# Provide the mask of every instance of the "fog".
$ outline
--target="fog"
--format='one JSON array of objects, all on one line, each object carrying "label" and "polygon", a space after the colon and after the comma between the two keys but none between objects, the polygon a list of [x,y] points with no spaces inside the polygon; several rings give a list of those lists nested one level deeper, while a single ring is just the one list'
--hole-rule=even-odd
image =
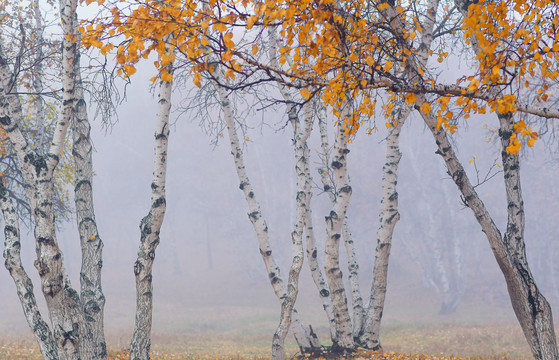
[{"label": "fog", "polygon": [[[271,336],[280,312],[279,303],[273,292],[260,256],[256,236],[248,219],[246,202],[240,190],[227,139],[222,138],[215,147],[212,141],[217,137],[206,134],[199,126],[200,118],[175,113],[170,136],[168,163],[167,211],[154,266],[154,332],[196,333],[267,332]],[[446,174],[430,133],[426,132],[421,120],[412,114],[401,132],[402,155],[398,187],[401,218],[395,229],[390,264],[384,324],[427,323],[463,323],[514,322],[514,316],[504,281],[485,238],[471,211],[465,207],[454,184]],[[95,120],[92,137],[96,151],[94,157],[94,195],[99,233],[105,245],[103,274],[107,333],[122,334],[124,343],[133,329],[135,296],[133,266],[140,236],[139,223],[149,210],[153,155],[153,132],[157,101],[147,89],[152,70],[145,68],[128,89],[127,101],[119,107],[119,121],[110,129]],[[295,215],[295,180],[290,128],[285,126],[284,110],[278,106],[261,116],[259,112],[249,120],[245,148],[247,169],[269,227],[273,249],[285,278],[291,259],[291,230]],[[532,270],[544,294],[557,310],[559,291],[555,279],[559,273],[552,256],[559,251],[556,241],[559,192],[556,187],[557,165],[544,141],[538,141],[534,148],[526,150],[521,174],[525,198],[527,251]],[[383,118],[375,120],[379,130],[368,136],[363,130],[352,143],[348,166],[353,190],[349,216],[360,265],[361,292],[367,298],[370,287],[380,206],[380,195],[386,133]],[[497,125],[493,116],[469,118],[467,125],[461,124],[455,140],[459,156],[472,179],[476,178],[473,156],[482,181],[499,154],[498,146],[486,139]],[[1,332],[29,333],[13,284],[6,271],[0,271]],[[306,264],[301,275],[301,292],[296,305],[303,319],[322,332],[327,332],[327,321]],[[66,269],[75,285],[79,283],[80,252],[75,220],[60,223],[58,238],[63,250]],[[476,188],[501,229],[506,226],[506,203],[501,173]],[[442,300],[441,274],[432,255],[433,244],[437,244],[451,289],[460,299],[456,312],[446,315],[439,314]],[[320,250],[324,247],[324,217],[329,211],[329,198],[317,188],[313,198],[313,219]],[[46,314],[33,261],[35,257],[32,230],[22,231],[24,236],[22,250],[24,265],[33,278],[37,297]],[[318,146],[318,132],[316,128],[312,135],[313,148]],[[461,262],[461,275],[453,268],[456,258]],[[314,168],[318,165],[319,158],[316,149],[313,153]],[[314,169],[315,182],[320,182]],[[318,255],[323,265],[323,254]]]}]

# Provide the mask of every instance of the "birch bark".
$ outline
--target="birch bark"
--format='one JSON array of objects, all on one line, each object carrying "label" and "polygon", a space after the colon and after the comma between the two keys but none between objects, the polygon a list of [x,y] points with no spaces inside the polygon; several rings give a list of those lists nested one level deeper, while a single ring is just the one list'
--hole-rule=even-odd
[{"label": "birch bark", "polygon": [[76,63],[76,102],[72,119],[73,154],[75,165],[75,179],[74,198],[76,210],[76,217],[80,240],[82,255],[82,262],[80,276],[80,292],[81,308],[84,318],[84,333],[83,337],[88,341],[81,341],[79,345],[85,348],[80,352],[90,352],[95,359],[107,358],[107,352],[104,334],[104,311],[105,299],[102,289],[101,275],[103,243],[99,235],[95,218],[92,183],[93,181],[92,146],[90,135],[91,128],[88,117],[78,59]]},{"label": "birch bark", "polygon": [[72,41],[75,29],[76,0],[61,1],[60,8],[61,20],[63,32],[62,51],[62,73],[63,95],[62,112],[56,124],[51,146],[46,155],[39,154],[30,147],[19,128],[23,124],[21,107],[18,96],[6,92],[14,84],[9,84],[11,73],[2,52],[0,55],[0,107],[3,113],[0,117],[0,124],[13,144],[24,179],[26,192],[35,221],[35,231],[37,259],[34,264],[38,270],[52,325],[52,329],[61,359],[91,359],[90,353],[79,354],[79,343],[83,318],[80,310],[78,293],[72,288],[69,280],[62,267],[62,255],[56,239],[53,203],[53,172],[61,156],[65,138],[74,103],[75,70],[73,65],[76,59],[76,43]]},{"label": "birch bark", "polygon": [[[275,293],[283,307],[283,302],[288,295],[281,276],[279,267],[273,257],[269,239],[268,227],[264,218],[249,178],[245,167],[243,154],[237,133],[234,114],[230,101],[224,88],[218,85],[224,80],[222,75],[220,69],[216,69],[211,75],[218,81],[212,81],[212,84],[217,93],[218,97],[224,116],[231,148],[231,153],[233,157],[238,178],[240,183],[239,188],[243,191],[249,210],[248,217],[252,224],[257,236],[260,250],[268,275],[270,281]],[[293,308],[291,321],[293,322],[292,330],[302,353],[311,353],[319,349],[315,339],[307,331],[302,324],[295,308]]]},{"label": "birch bark", "polygon": [[[295,160],[295,170],[297,178],[296,211],[296,220],[292,234],[292,239],[294,254],[287,287],[287,295],[282,303],[281,320],[274,338],[272,355],[274,359],[284,359],[284,342],[289,326],[291,314],[298,294],[298,280],[304,257],[302,237],[305,230],[307,231],[306,238],[315,248],[310,215],[310,202],[312,197],[310,171],[309,172],[310,152],[307,141],[312,131],[313,119],[310,113],[310,104],[305,105],[304,118],[302,122],[298,115],[293,98],[286,87],[282,83],[277,83],[277,87],[286,103],[288,119],[292,126],[294,135],[293,141]],[[268,31],[270,40],[269,52],[271,65],[279,68],[276,27],[270,27]],[[315,277],[320,281],[317,274],[316,258],[314,258],[311,267]],[[319,348],[319,344],[313,344],[313,352]]]},{"label": "birch bark", "polygon": [[395,126],[393,126],[386,140],[386,162],[383,168],[382,191],[383,196],[381,201],[382,209],[379,215],[379,228],[377,232],[377,242],[373,272],[373,280],[368,307],[363,330],[359,342],[368,349],[377,350],[383,349],[380,342],[380,327],[383,314],[387,283],[388,266],[393,232],[396,224],[400,218],[398,210],[398,193],[396,188],[398,177],[398,167],[401,156],[399,145],[399,136],[403,125],[411,111],[410,107],[404,106],[402,112],[398,118]]},{"label": "birch bark", "polygon": [[[553,322],[551,307],[537,286],[529,268],[525,252],[524,233],[524,211],[519,172],[520,166],[518,155],[507,153],[506,148],[509,144],[513,129],[513,114],[498,114],[500,125],[499,135],[502,143],[502,156],[507,202],[508,221],[505,234],[502,238],[497,228],[491,233],[484,230],[490,243],[491,247],[507,283],[508,290],[512,305],[535,359],[555,360],[559,358]],[[483,209],[477,209],[470,205],[480,225],[488,227],[487,223],[489,216],[479,216]],[[463,16],[467,15],[469,1],[457,0],[456,5]],[[468,204],[478,197],[474,190],[467,197],[459,183],[461,179],[455,180]],[[479,44],[476,38],[471,38],[471,43],[475,54],[479,53]],[[458,175],[467,178],[463,171]]]},{"label": "birch bark", "polygon": [[[378,237],[373,276],[373,283],[363,331],[360,340],[367,347],[373,349],[381,349],[379,336],[386,289],[388,262],[393,229],[399,218],[399,214],[397,210],[397,193],[395,188],[397,181],[397,169],[400,157],[398,146],[399,130],[396,130],[394,139],[396,148],[390,148],[387,142],[387,163],[396,170],[392,173],[392,169],[384,169],[383,185],[383,208],[380,217],[380,227],[377,233]],[[429,52],[433,38],[433,31],[436,20],[436,16],[439,0],[429,0],[426,18],[417,52],[417,58],[406,61],[406,70],[412,81],[417,81],[418,67],[425,67],[429,57]],[[389,3],[388,8],[382,11],[383,16],[390,21],[390,27],[403,39],[407,39],[404,35],[404,26],[393,4]],[[401,126],[409,114],[410,110],[407,106],[396,122],[396,127]],[[393,158],[394,162],[388,159],[389,153]],[[384,198],[388,194],[388,199]]]},{"label": "birch bark", "polygon": [[349,182],[346,157],[349,152],[347,147],[348,137],[343,126],[343,120],[351,116],[352,110],[348,95],[344,94],[343,105],[340,119],[337,125],[332,164],[334,185],[337,190],[337,196],[329,215],[325,217],[326,223],[325,271],[331,294],[334,313],[336,320],[336,333],[339,341],[332,347],[343,351],[354,348],[352,324],[347,305],[347,299],[343,282],[339,259],[339,250],[342,227],[350,200],[352,189]]},{"label": "birch bark", "polygon": [[[304,256],[302,239],[310,203],[311,195],[306,189],[310,186],[307,174],[310,152],[307,144],[307,140],[312,130],[312,118],[301,124],[296,113],[296,109],[293,103],[288,103],[288,115],[294,131],[294,139],[295,169],[297,177],[296,212],[296,221],[291,235],[292,239],[294,256],[290,270],[286,296],[282,302],[281,319],[278,327],[274,336],[272,347],[272,355],[273,359],[281,360],[285,359],[284,342],[290,322],[292,312],[298,293],[298,279],[303,263]],[[285,95],[286,99],[290,97]]]},{"label": "birch bark", "polygon": [[38,342],[44,359],[51,360],[59,360],[58,350],[50,329],[48,325],[44,320],[37,305],[32,282],[24,268],[21,259],[20,253],[21,247],[18,215],[7,190],[0,181],[0,207],[5,222],[4,233],[5,237],[4,250],[5,265],[15,283],[18,296],[24,312],[25,317],[29,326]]},{"label": "birch bark", "polygon": [[[353,324],[352,337],[357,343],[359,334],[362,330],[364,315],[364,310],[362,298],[360,291],[358,274],[359,268],[357,258],[348,220],[347,215],[342,224],[342,235],[348,259],[348,265],[350,290],[352,295]],[[330,166],[330,151],[329,140],[326,117],[322,110],[319,117],[319,123],[321,143],[321,154],[322,166],[319,172],[324,191],[328,194],[332,204],[335,204],[337,193],[336,189],[329,176],[333,172]],[[335,317],[333,320],[334,329],[331,329],[331,333],[336,334],[336,338],[332,338],[335,344],[337,340],[336,323]]]},{"label": "birch bark", "polygon": [[[134,272],[136,280],[136,311],[134,331],[130,347],[130,359],[135,360],[146,360],[150,359],[153,295],[152,271],[156,248],[160,241],[160,230],[164,219],[166,208],[166,178],[167,154],[169,131],[169,116],[171,105],[172,82],[161,80],[156,122],[153,178],[151,186],[151,206],[149,212],[140,222],[140,243],[137,260],[134,265]],[[172,63],[168,66],[167,71],[172,74]]]},{"label": "birch bark", "polygon": [[528,265],[525,249],[524,236],[525,221],[524,214],[524,208],[520,180],[520,163],[518,154],[509,154],[506,149],[510,142],[510,137],[513,132],[514,117],[510,114],[498,114],[500,125],[499,133],[502,145],[502,156],[507,203],[508,218],[506,231],[502,241],[502,245],[506,251],[508,258],[508,268],[504,271],[513,308],[531,348],[533,354],[536,359],[559,359],[554,328],[551,308],[548,302],[538,288]]}]

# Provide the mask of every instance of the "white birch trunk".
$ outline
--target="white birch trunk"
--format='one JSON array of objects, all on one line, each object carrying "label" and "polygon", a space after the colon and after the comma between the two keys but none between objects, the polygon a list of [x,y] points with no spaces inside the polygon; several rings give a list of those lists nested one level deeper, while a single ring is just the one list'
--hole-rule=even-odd
[{"label": "white birch trunk", "polygon": [[[308,226],[310,219],[310,201],[312,196],[310,172],[309,171],[310,153],[307,142],[312,130],[313,121],[308,104],[305,109],[304,122],[300,121],[292,96],[283,84],[277,82],[277,87],[286,103],[288,119],[292,126],[294,135],[295,170],[297,178],[296,213],[296,220],[292,234],[292,239],[294,254],[287,287],[287,295],[282,303],[281,320],[274,336],[272,351],[273,359],[283,360],[285,356],[284,342],[289,326],[291,314],[298,292],[298,280],[304,257],[302,237],[306,226],[308,231],[312,231],[312,225]],[[269,52],[272,65],[278,68],[276,27],[269,27],[270,47]],[[312,235],[307,234],[307,240],[312,239]],[[312,345],[318,349],[318,343]]]},{"label": "white birch trunk", "polygon": [[80,276],[80,283],[81,307],[84,318],[84,334],[80,343],[81,353],[88,352],[96,359],[102,359],[107,357],[107,352],[104,334],[104,312],[105,298],[102,290],[101,271],[103,262],[102,257],[103,243],[99,235],[95,218],[92,183],[93,177],[92,153],[93,149],[90,134],[91,127],[89,123],[78,59],[76,63],[76,102],[72,121],[73,153],[75,164],[75,179],[74,198],[76,210],[76,217],[82,253],[82,262]]},{"label": "white birch trunk", "polygon": [[[261,211],[260,206],[253,189],[244,164],[244,158],[236,128],[235,120],[233,110],[224,88],[218,85],[218,82],[224,81],[220,69],[216,69],[212,74],[218,81],[211,81],[217,93],[226,124],[231,150],[240,184],[239,188],[243,191],[249,210],[248,216],[256,233],[259,244],[260,251],[272,286],[276,295],[282,305],[287,295],[287,291],[284,285],[281,277],[280,270],[272,254],[269,238],[268,227]],[[302,324],[295,309],[292,310],[292,320],[293,323],[292,330],[302,353],[313,352],[314,348],[312,338]]]},{"label": "white birch trunk", "polygon": [[74,102],[74,82],[75,78],[74,63],[76,56],[76,44],[69,39],[74,35],[77,0],[69,0],[61,3],[61,18],[63,31],[62,52],[62,72],[63,96],[62,113],[57,122],[51,145],[48,154],[42,155],[31,149],[19,128],[22,123],[21,105],[17,96],[6,93],[10,71],[2,53],[0,61],[0,105],[1,109],[0,124],[9,137],[14,147],[24,179],[27,195],[35,221],[35,233],[37,258],[35,266],[39,272],[43,292],[49,311],[54,337],[58,347],[59,357],[63,359],[90,359],[89,354],[79,354],[79,342],[83,319],[80,309],[78,293],[71,287],[69,280],[62,267],[62,255],[56,239],[53,203],[53,172],[61,156]]},{"label": "white birch trunk", "polygon": [[411,110],[408,106],[405,106],[397,120],[396,126],[393,126],[386,140],[386,162],[383,168],[381,211],[379,215],[379,228],[377,232],[377,244],[375,252],[375,261],[373,271],[373,279],[366,319],[360,342],[364,346],[369,349],[378,350],[382,349],[380,341],[380,327],[383,314],[387,283],[388,265],[394,228],[400,217],[398,210],[398,193],[396,188],[398,179],[398,167],[401,157],[399,146],[399,137],[401,129]]},{"label": "white birch trunk", "polygon": [[[293,230],[291,234],[294,254],[292,264],[290,270],[286,296],[282,302],[280,323],[274,335],[272,346],[272,358],[275,360],[285,360],[284,342],[290,323],[291,315],[298,293],[298,279],[303,263],[304,256],[302,239],[310,203],[311,194],[307,191],[309,180],[307,176],[307,172],[310,155],[309,149],[307,145],[307,140],[312,130],[312,119],[307,119],[302,125],[300,122],[296,113],[296,108],[292,103],[288,103],[288,115],[294,131],[295,168],[297,179],[296,209],[296,222]],[[289,98],[286,93],[286,89],[279,89],[284,93],[284,97]]]},{"label": "white birch trunk", "polygon": [[533,354],[536,359],[554,360],[559,359],[553,323],[551,307],[537,286],[528,265],[525,249],[524,236],[525,221],[520,179],[520,166],[519,155],[507,153],[506,148],[510,142],[510,137],[513,132],[514,117],[510,114],[498,114],[500,125],[499,133],[502,144],[502,157],[507,203],[508,218],[506,231],[502,241],[509,259],[508,265],[512,267],[512,279],[507,281],[509,292],[514,310],[531,348]]},{"label": "white birch trunk", "polygon": [[[156,122],[153,178],[151,186],[151,206],[149,212],[140,222],[140,228],[141,234],[137,260],[134,265],[134,272],[136,280],[136,313],[134,331],[130,347],[130,360],[146,360],[150,359],[153,295],[152,271],[156,248],[160,241],[160,230],[164,219],[166,208],[166,175],[169,128],[169,116],[171,105],[172,82],[161,81]],[[168,72],[172,75],[172,62],[168,67]]]},{"label": "white birch trunk", "polygon": [[[310,158],[310,152],[307,143],[308,138],[312,130],[312,118],[308,117],[301,123],[291,96],[283,84],[278,83],[278,88],[287,105],[288,118],[293,128],[294,138],[295,170],[297,178],[296,209],[296,220],[291,234],[293,246],[293,259],[289,274],[286,296],[283,300],[281,306],[281,319],[273,338],[272,347],[272,359],[277,360],[285,360],[284,342],[291,320],[291,315],[298,293],[298,281],[304,258],[303,243],[302,239],[308,212],[310,208],[310,201],[312,193],[306,190],[310,185],[310,180],[307,175],[308,165]],[[272,66],[277,66],[277,44],[275,27],[270,27],[269,31],[270,39],[270,54]]]},{"label": "white birch trunk", "polygon": [[34,0],[33,7],[35,22],[35,28],[33,31],[34,38],[37,44],[35,57],[36,61],[33,71],[33,85],[34,89],[37,94],[35,98],[35,104],[37,117],[37,121],[35,122],[36,132],[35,137],[40,149],[43,149],[46,144],[45,139],[46,130],[45,127],[45,121],[46,117],[45,112],[45,102],[42,95],[40,95],[43,91],[43,84],[42,79],[43,75],[43,64],[44,58],[42,42],[43,44],[43,35],[44,27],[42,21],[42,16],[39,4],[39,0]]},{"label": "white birch trunk", "polygon": [[[306,235],[307,255],[312,278],[319,292],[319,295],[328,320],[331,339],[333,343],[337,343],[336,325],[329,288],[327,283],[325,280],[318,261],[318,252],[312,222],[312,210],[310,206],[307,213],[306,227],[305,231]],[[310,169],[307,163],[307,176],[309,180],[306,189],[307,193],[311,193],[311,176]],[[328,126],[323,118],[319,117],[319,126],[322,138],[323,127]]]},{"label": "white birch trunk", "polygon": [[[514,122],[512,113],[504,114],[498,114],[500,125],[499,135],[502,143],[502,156],[507,202],[508,219],[506,232],[503,238],[498,231],[496,234],[486,232],[489,242],[506,281],[508,290],[512,305],[535,359],[552,360],[558,360],[559,356],[554,329],[551,307],[537,286],[529,268],[525,252],[524,233],[524,210],[520,182],[520,167],[518,155],[508,154],[505,149],[509,144]],[[461,0],[457,0],[456,5],[463,15],[467,14],[468,4]],[[480,52],[477,40],[474,36],[471,40],[472,48],[476,54]],[[470,206],[480,224],[485,218],[477,215],[475,207]],[[472,196],[477,197],[475,192],[468,197],[463,193],[467,202],[471,201]],[[462,191],[459,181],[455,179],[456,183]],[[441,150],[443,159],[446,154]]]},{"label": "white birch trunk", "polygon": [[20,253],[21,247],[20,238],[19,221],[17,212],[9,195],[8,191],[0,181],[0,208],[6,224],[4,228],[5,241],[4,248],[5,267],[9,272],[15,283],[18,296],[24,312],[25,317],[29,326],[37,340],[44,359],[51,360],[59,360],[58,349],[54,340],[50,329],[48,325],[44,320],[37,305],[32,282],[23,267]]},{"label": "white birch trunk", "polygon": [[347,299],[343,282],[339,259],[339,250],[342,227],[350,200],[352,189],[349,182],[346,157],[349,152],[347,146],[349,138],[343,127],[343,120],[351,116],[352,111],[350,99],[346,97],[343,101],[342,115],[338,121],[333,152],[333,160],[331,166],[333,170],[333,179],[337,194],[333,207],[326,219],[326,226],[325,271],[331,293],[333,308],[336,319],[336,333],[338,337],[338,342],[332,346],[342,351],[354,348],[352,324],[347,305]]},{"label": "white birch trunk", "polygon": [[[386,290],[388,264],[393,230],[396,223],[399,219],[399,214],[397,208],[397,193],[396,189],[398,164],[401,157],[398,140],[401,127],[411,110],[406,106],[399,118],[387,141],[387,161],[384,168],[383,185],[383,209],[380,215],[380,226],[378,232],[377,246],[373,274],[373,283],[363,331],[360,340],[367,347],[371,349],[381,349],[379,334],[384,305]],[[426,22],[423,26],[421,42],[417,52],[417,60],[421,67],[425,67],[428,60],[428,54],[433,39],[432,35],[436,18],[436,12],[439,4],[438,0],[431,0],[427,12]],[[383,12],[386,18],[393,19],[390,23],[391,28],[398,34],[403,35],[404,26],[398,14],[392,4]],[[409,64],[414,64],[415,60],[411,59],[407,63],[409,73]],[[413,77],[417,79],[417,65]],[[394,137],[390,138],[394,132]]]},{"label": "white birch trunk", "polygon": [[[468,206],[473,212],[483,231],[486,235],[498,264],[505,278],[513,307],[535,359],[554,360],[558,359],[556,342],[550,306],[538,289],[531,274],[526,260],[523,237],[523,205],[520,190],[518,156],[507,154],[505,148],[508,144],[512,126],[512,120],[509,115],[499,115],[501,123],[501,128],[500,132],[503,139],[503,164],[507,196],[509,216],[506,235],[502,236],[475,190],[455,154],[444,130],[436,128],[436,118],[431,114],[422,114],[424,120],[430,129],[436,141],[440,154],[447,165],[448,172],[461,192]],[[419,95],[418,105],[425,101],[424,95]]]},{"label": "white birch trunk", "polygon": [[[352,335],[356,342],[363,326],[364,312],[363,303],[359,285],[358,273],[359,267],[347,216],[342,223],[342,234],[348,259],[348,265],[350,289],[352,296],[353,324]],[[319,117],[319,123],[321,143],[321,153],[322,167],[319,172],[323,186],[323,190],[328,193],[330,200],[334,205],[337,195],[336,190],[330,178],[330,174],[333,172],[330,166],[330,158],[329,154],[330,150],[326,117],[322,110]],[[337,343],[336,324],[335,317],[331,326],[331,333],[336,334],[336,338],[332,337],[333,343]]]}]

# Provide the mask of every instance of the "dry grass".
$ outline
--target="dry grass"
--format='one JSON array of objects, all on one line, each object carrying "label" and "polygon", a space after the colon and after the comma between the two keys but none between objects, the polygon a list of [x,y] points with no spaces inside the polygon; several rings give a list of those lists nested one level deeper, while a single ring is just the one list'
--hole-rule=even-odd
[{"label": "dry grass", "polygon": [[[466,325],[446,324],[448,325],[388,326],[384,329],[383,343],[386,353],[361,352],[356,354],[348,354],[346,358],[379,360],[383,359],[406,360],[410,359],[441,360],[478,359],[509,360],[530,359],[531,355],[518,326],[493,324],[485,325]],[[157,360],[186,359],[229,360],[270,359],[270,350],[271,334],[228,334],[206,333],[155,333],[152,340],[152,359]],[[23,360],[42,359],[38,347],[30,335],[0,334],[0,359],[19,359]],[[109,360],[128,359],[126,348],[129,334],[108,334]],[[287,345],[287,355],[292,358],[298,354],[294,342],[289,341]]]}]

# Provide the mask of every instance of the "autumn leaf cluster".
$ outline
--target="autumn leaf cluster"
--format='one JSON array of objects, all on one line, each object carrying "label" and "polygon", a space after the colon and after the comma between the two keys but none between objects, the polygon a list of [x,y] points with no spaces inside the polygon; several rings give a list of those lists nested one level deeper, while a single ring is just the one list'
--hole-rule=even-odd
[{"label": "autumn leaf cluster", "polygon": [[[171,81],[173,77],[166,67],[180,55],[195,84],[200,87],[204,77],[211,77],[216,65],[222,66],[229,87],[262,81],[278,81],[291,88],[298,89],[301,104],[316,96],[343,123],[347,134],[354,135],[364,121],[381,111],[388,127],[393,126],[400,107],[406,103],[436,117],[438,126],[455,133],[461,118],[467,118],[472,114],[522,112],[551,117],[544,107],[552,100],[558,73],[557,64],[559,50],[557,28],[559,24],[558,6],[551,0],[527,2],[516,0],[476,3],[429,0],[413,2],[366,2],[354,0],[299,0],[255,1],[251,0],[163,1],[146,0],[131,2],[98,0],[100,14],[82,25],[83,45],[98,48],[102,55],[113,55],[123,76],[132,76],[138,62],[154,53],[157,57],[154,64],[162,81]],[[439,81],[440,63],[452,64],[457,58],[448,55],[457,49],[470,54],[475,66],[472,74],[460,77],[448,84]],[[518,151],[521,138],[526,137],[530,147],[538,134],[526,136],[521,128],[508,149],[512,152]],[[518,102],[527,92],[536,93],[536,103],[543,106],[540,110]],[[268,39],[272,31],[278,38],[278,47],[272,55]],[[352,111],[343,117],[343,107],[350,104]],[[278,64],[272,66],[270,58],[276,56]],[[460,13],[458,6],[467,6],[467,11]]]}]

